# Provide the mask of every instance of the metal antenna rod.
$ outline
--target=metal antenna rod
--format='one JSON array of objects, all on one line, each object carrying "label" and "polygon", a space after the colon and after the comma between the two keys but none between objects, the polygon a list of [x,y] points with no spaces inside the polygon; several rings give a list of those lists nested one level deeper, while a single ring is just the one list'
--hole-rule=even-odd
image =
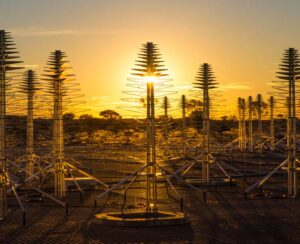
[{"label": "metal antenna rod", "polygon": [[147,172],[148,170],[147,179],[148,180],[147,185],[150,188],[146,191],[148,192],[147,205],[148,208],[147,211],[157,211],[157,193],[156,170],[156,152],[155,129],[155,115],[154,92],[154,82],[147,82],[147,118],[148,133],[147,142],[147,152],[149,152],[149,157],[147,163]]},{"label": "metal antenna rod", "polygon": [[263,148],[262,147],[262,101],[263,103],[261,94],[258,94],[257,97],[257,107],[258,123],[258,150],[261,154]]},{"label": "metal antenna rod", "polygon": [[253,105],[252,96],[249,96],[248,99],[248,135],[249,147],[249,151],[252,152],[253,152]]},{"label": "metal antenna rod", "polygon": [[204,75],[203,90],[203,155],[204,159],[202,163],[202,177],[204,182],[209,182],[209,161],[210,133],[210,113],[209,104],[210,100],[209,96],[208,75],[208,64],[205,63],[203,66]]},{"label": "metal antenna rod", "polygon": [[25,178],[29,178],[34,172],[33,165],[33,117],[33,98],[34,92],[31,88],[33,81],[33,71],[29,69],[27,79],[28,77],[28,83],[29,87],[28,92],[27,111],[27,148],[26,152],[27,160],[26,165],[27,177]]},{"label": "metal antenna rod", "polygon": [[242,99],[240,96],[238,99],[238,137],[239,149],[242,150],[242,114],[241,116],[242,112],[241,109]]},{"label": "metal antenna rod", "polygon": [[275,142],[274,125],[274,107],[275,103],[273,95],[272,97],[271,95],[269,99],[270,113],[270,147],[273,152],[275,148],[274,149]]},{"label": "metal antenna rod", "polygon": [[6,95],[8,84],[8,79],[7,72],[23,68],[15,65],[23,62],[15,60],[20,57],[14,55],[18,53],[17,52],[11,37],[9,33],[4,30],[0,30],[0,172],[0,219],[5,217],[7,213],[7,187],[9,179],[7,178],[7,174],[6,141],[6,107],[7,103],[6,99],[7,93]]},{"label": "metal antenna rod", "polygon": [[168,139],[168,113],[169,103],[168,98],[166,95],[163,99],[163,103],[164,115],[164,134],[163,132],[164,140],[167,141]]},{"label": "metal antenna rod", "polygon": [[186,142],[187,138],[186,131],[186,96],[184,95],[182,95],[181,99],[182,115],[182,143],[183,151],[183,155],[186,155]]},{"label": "metal antenna rod", "polygon": [[247,145],[247,141],[246,126],[246,105],[244,97],[241,102],[242,102],[242,138],[243,146],[243,150],[245,150]]},{"label": "metal antenna rod", "polygon": [[246,133],[245,116],[245,99],[239,97],[238,100],[238,107],[239,125],[238,123],[239,131],[239,140],[238,138],[239,146],[239,150],[243,151],[245,149],[246,145]]},{"label": "metal antenna rod", "polygon": [[150,88],[147,82],[146,99],[146,148],[146,210],[147,212],[151,212],[151,185],[151,144],[151,135],[152,137],[151,124],[152,120],[151,119],[151,97]]}]

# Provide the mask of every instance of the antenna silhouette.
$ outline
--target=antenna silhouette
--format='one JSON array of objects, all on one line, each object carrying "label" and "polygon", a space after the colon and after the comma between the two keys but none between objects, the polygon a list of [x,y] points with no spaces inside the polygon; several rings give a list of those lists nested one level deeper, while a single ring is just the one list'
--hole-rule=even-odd
[{"label": "antenna silhouette", "polygon": [[186,97],[187,96],[183,95],[181,97],[181,103],[182,119],[182,144],[183,152],[183,156],[187,156],[187,141],[186,124]]},{"label": "antenna silhouette", "polygon": [[165,142],[166,141],[168,141],[169,133],[169,128],[168,130],[169,124],[169,120],[168,109],[170,108],[170,104],[167,96],[166,95],[163,99],[163,103],[162,105],[164,112],[164,130],[163,134]]},{"label": "antenna silhouette", "polygon": [[[45,91],[49,96],[50,107],[52,108],[53,131],[52,150],[52,165],[54,172],[54,190],[56,197],[63,199],[66,195],[66,181],[70,179],[66,179],[66,173],[71,174],[71,179],[82,195],[83,190],[81,188],[79,183],[80,179],[75,177],[72,172],[74,171],[87,177],[87,179],[91,180],[107,188],[108,186],[104,183],[91,175],[79,169],[68,161],[70,160],[77,164],[77,162],[69,156],[67,161],[64,152],[64,142],[63,119],[63,113],[68,110],[72,102],[72,95],[79,90],[75,87],[79,85],[75,83],[74,75],[70,71],[69,61],[66,58],[66,54],[60,50],[56,50],[50,54],[44,76],[43,80],[47,82]],[[80,95],[74,94],[75,100]]]},{"label": "antenna silhouette", "polygon": [[270,148],[273,152],[275,149],[275,141],[274,124],[274,112],[275,100],[273,96],[270,96],[269,101],[270,117],[270,136],[269,140],[270,144]]},{"label": "antenna silhouette", "polygon": [[196,82],[194,83],[195,87],[196,88],[201,89],[203,92],[203,144],[203,151],[202,174],[202,179],[205,183],[210,181],[210,175],[209,171],[210,165],[210,101],[209,90],[216,88],[215,84],[217,84],[211,68],[207,63],[204,63],[201,67],[196,78]]},{"label": "antenna silhouette", "polygon": [[71,79],[74,75],[67,71],[71,68],[65,65],[69,62],[65,60],[66,56],[65,53],[59,50],[55,50],[57,51],[52,52],[49,58],[48,64],[49,66],[46,72],[44,80],[49,82],[48,85],[49,91],[53,96],[53,134],[52,157],[52,162],[54,166],[54,170],[55,180],[54,184],[55,194],[57,197],[61,198],[65,197],[65,175],[64,152],[63,122],[63,99],[66,94],[66,89],[64,84]]},{"label": "antenna silhouette", "polygon": [[[248,97],[248,101],[247,105],[244,98],[238,97],[238,137],[232,141],[225,145],[225,148],[233,149],[237,149],[240,151],[247,151],[252,152],[256,150],[262,154],[263,148],[267,148],[268,140],[264,140],[263,136],[262,125],[262,111],[265,105],[266,105],[263,101],[261,94],[257,94],[257,100],[253,101],[252,95]],[[254,136],[253,129],[253,124],[254,112],[256,112],[257,118],[257,132]],[[246,117],[246,112],[248,112],[248,134],[247,136]]]},{"label": "antenna silhouette", "polygon": [[239,118],[239,149],[242,151],[246,149],[247,143],[246,126],[245,118],[246,106],[245,99],[239,97],[238,100]]},{"label": "antenna silhouette", "polygon": [[257,119],[258,125],[258,143],[258,150],[261,154],[263,149],[262,128],[262,110],[263,102],[261,94],[258,94],[256,103],[257,101],[256,107],[257,111],[257,115],[258,121]]},{"label": "antenna silhouette", "polygon": [[202,118],[203,122],[202,139],[202,153],[191,162],[187,164],[176,170],[173,176],[178,175],[176,174],[181,173],[181,176],[185,176],[193,167],[195,165],[200,162],[202,167],[202,172],[201,183],[208,184],[208,185],[214,181],[216,182],[215,179],[211,179],[210,174],[210,169],[212,165],[216,165],[220,171],[224,174],[226,179],[220,182],[222,184],[227,183],[227,182],[231,184],[232,180],[230,175],[227,172],[224,167],[226,167],[240,175],[240,172],[233,167],[229,165],[222,161],[216,159],[212,154],[210,147],[211,147],[210,122],[210,112],[212,107],[211,103],[212,99],[210,95],[211,90],[216,88],[217,83],[210,65],[206,63],[201,65],[196,77],[196,81],[194,83],[195,92],[199,92],[202,96],[203,104],[203,111]]},{"label": "antenna silhouette", "polygon": [[249,147],[249,151],[252,152],[253,152],[253,103],[252,96],[249,96],[248,99],[248,133]]},{"label": "antenna silhouette", "polygon": [[247,138],[246,119],[246,111],[247,107],[246,102],[244,98],[238,97],[237,105],[238,113],[238,137],[224,146],[226,148],[233,149],[237,149],[240,151],[244,151],[246,150],[248,145],[253,151],[253,131],[252,122],[253,108],[252,97],[248,97],[248,113],[249,133],[249,138]]},{"label": "antenna silhouette", "polygon": [[1,172],[0,179],[0,218],[5,217],[7,213],[7,187],[10,183],[9,176],[7,170],[7,161],[6,152],[7,148],[6,143],[6,127],[7,95],[7,91],[9,88],[9,84],[11,79],[10,74],[15,74],[15,71],[23,68],[17,65],[23,62],[19,61],[19,57],[10,33],[4,30],[0,30],[0,168]]},{"label": "antenna silhouette", "polygon": [[[122,179],[119,183],[115,184],[101,194],[97,196],[97,199],[104,197],[112,191],[127,183],[130,180],[124,191],[124,199],[126,199],[127,190],[134,184],[138,177],[145,177],[146,189],[146,211],[141,213],[142,222],[152,222],[161,221],[165,219],[165,224],[172,223],[173,220],[167,219],[161,213],[158,209],[158,192],[158,178],[163,178],[167,184],[169,184],[175,192],[178,197],[179,195],[172,183],[166,175],[170,173],[165,169],[159,166],[157,162],[156,124],[156,105],[157,93],[163,93],[163,89],[170,87],[167,83],[169,79],[165,78],[167,70],[162,63],[157,45],[151,42],[148,42],[143,45],[141,51],[138,55],[138,59],[136,62],[136,67],[132,69],[133,71],[132,76],[134,77],[128,79],[130,82],[128,86],[137,90],[126,92],[126,94],[142,97],[138,99],[146,102],[146,161],[145,165],[130,175]],[[172,216],[176,215],[175,219],[180,220],[184,224],[187,220],[186,216],[182,213],[166,212],[167,216]],[[163,105],[164,111],[164,115],[167,116],[168,101],[164,95]],[[107,219],[107,216],[115,215],[112,213],[108,213],[104,215],[96,215],[98,219]],[[121,218],[122,223],[126,223],[128,214]],[[136,99],[126,99],[126,101],[136,101]],[[183,203],[182,197],[181,199],[180,203]]]},{"label": "antenna silhouette", "polygon": [[29,179],[34,173],[34,165],[35,161],[34,148],[34,126],[33,122],[34,114],[34,96],[37,90],[39,90],[37,86],[39,85],[37,77],[34,71],[33,70],[29,70],[25,72],[23,81],[19,87],[20,92],[25,94],[27,97],[27,133],[26,154],[26,179]]},{"label": "antenna silhouette", "polygon": [[278,90],[277,92],[273,92],[274,95],[278,97],[276,101],[280,101],[284,105],[287,112],[287,136],[286,134],[287,142],[287,158],[273,170],[263,178],[257,181],[251,186],[246,189],[245,194],[246,199],[247,197],[247,193],[253,189],[257,187],[261,188],[267,182],[269,178],[273,176],[278,170],[283,169],[287,171],[288,179],[287,183],[288,193],[288,197],[295,197],[298,195],[297,180],[297,171],[299,171],[299,166],[298,168],[299,161],[297,157],[296,132],[296,93],[297,95],[296,84],[300,78],[300,62],[298,52],[295,48],[290,48],[285,51],[282,60],[282,62],[279,66],[279,72],[275,72],[279,75],[277,77],[279,80],[273,82],[275,83],[274,88]]}]

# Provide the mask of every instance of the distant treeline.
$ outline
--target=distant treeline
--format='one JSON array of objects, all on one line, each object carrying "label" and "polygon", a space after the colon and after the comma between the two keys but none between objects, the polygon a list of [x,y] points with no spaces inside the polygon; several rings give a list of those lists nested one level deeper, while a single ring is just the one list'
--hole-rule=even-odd
[{"label": "distant treeline", "polygon": [[[130,138],[136,132],[143,134],[145,132],[146,120],[141,120],[126,118],[95,118],[91,116],[84,115],[77,118],[73,116],[64,116],[64,126],[65,142],[72,144],[80,143],[83,137],[91,138],[98,134],[103,134],[105,130],[111,133],[106,135],[109,136],[118,134],[120,138],[121,136],[126,138],[121,140],[128,143],[132,141]],[[21,146],[26,144],[26,116],[7,116],[7,133],[8,141],[12,143],[15,146]],[[238,122],[235,117],[223,117],[222,119],[216,120],[211,120],[211,132],[220,140],[225,140],[230,134],[230,139],[235,136],[237,136]],[[34,135],[36,143],[40,145],[51,145],[52,133],[52,119],[40,119],[38,118],[34,120]],[[186,122],[187,128],[193,128],[197,133],[201,133],[202,125],[202,120],[201,116],[196,119],[190,116],[186,118]],[[286,131],[286,119],[275,119],[275,131],[276,137],[280,138],[284,136]],[[168,130],[169,132],[182,130],[182,119],[178,118],[168,118]],[[163,116],[157,119],[157,129],[158,133],[163,133],[164,125],[165,121]],[[270,129],[268,120],[263,120],[263,132],[267,135]],[[257,128],[257,121],[253,120],[253,130],[255,135]]]}]

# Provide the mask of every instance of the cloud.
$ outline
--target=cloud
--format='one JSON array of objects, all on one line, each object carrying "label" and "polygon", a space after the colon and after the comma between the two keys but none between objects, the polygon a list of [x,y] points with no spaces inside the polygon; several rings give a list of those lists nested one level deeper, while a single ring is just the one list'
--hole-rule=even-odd
[{"label": "cloud", "polygon": [[80,34],[80,32],[75,30],[68,29],[60,30],[42,29],[40,28],[31,27],[27,28],[22,28],[12,29],[11,32],[12,33],[16,36],[49,36],[66,35],[73,35]]},{"label": "cloud", "polygon": [[40,65],[36,64],[24,64],[26,65],[21,65],[26,69],[36,69],[40,67]]},{"label": "cloud", "polygon": [[277,85],[275,83],[271,82],[267,82],[266,85],[271,86]]},{"label": "cloud", "polygon": [[[227,84],[218,84],[217,87],[224,91],[225,90],[249,90],[253,89],[253,88],[249,86],[244,84],[234,83],[229,83]],[[183,85],[181,86],[177,86],[173,87],[180,91],[189,90],[193,91],[193,85]]]},{"label": "cloud", "polygon": [[224,91],[225,90],[249,90],[253,89],[253,88],[249,86],[244,84],[234,83],[230,83],[226,84],[219,84],[218,87],[219,88]]},{"label": "cloud", "polygon": [[109,96],[94,96],[90,98],[93,100],[109,100],[113,99]]},{"label": "cloud", "polygon": [[116,98],[109,96],[93,96],[89,102],[89,103],[91,106],[100,107],[107,107],[111,106],[122,105],[127,104],[127,102],[123,101],[118,98]]},{"label": "cloud", "polygon": [[[12,29],[10,32],[15,36],[30,37],[34,36],[47,37],[56,36],[77,35],[90,35],[97,34],[110,35],[120,33],[130,32],[127,30],[86,30],[66,29],[49,29],[34,27],[29,27],[27,28],[20,28]],[[136,32],[136,31],[141,32],[138,30],[133,31]]]},{"label": "cloud", "polygon": [[185,90],[189,90],[193,88],[193,86],[191,85],[182,85],[180,86],[174,86],[175,89],[181,91]]}]

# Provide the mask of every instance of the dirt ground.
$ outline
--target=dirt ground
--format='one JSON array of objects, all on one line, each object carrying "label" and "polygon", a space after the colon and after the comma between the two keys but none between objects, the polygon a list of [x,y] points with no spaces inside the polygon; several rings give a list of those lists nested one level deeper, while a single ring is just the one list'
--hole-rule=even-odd
[{"label": "dirt ground", "polygon": [[[10,200],[9,214],[6,219],[0,221],[0,243],[156,243],[299,243],[300,231],[300,208],[299,199],[278,198],[286,193],[286,174],[277,174],[264,189],[264,193],[273,192],[273,197],[258,198],[255,194],[249,194],[249,200],[244,199],[244,189],[260,176],[236,178],[237,185],[233,186],[218,186],[204,188],[207,192],[207,201],[203,202],[203,195],[199,192],[182,185],[174,180],[175,187],[184,199],[184,209],[190,218],[190,223],[185,225],[144,228],[102,226],[95,222],[94,214],[104,211],[130,211],[143,208],[145,203],[144,184],[142,178],[131,189],[125,202],[120,190],[114,193],[98,202],[97,208],[94,207],[94,196],[104,191],[100,189],[94,190],[86,190],[81,202],[79,192],[75,191],[68,192],[66,200],[70,205],[69,214],[65,217],[65,209],[47,200],[43,202],[24,202],[27,213],[27,220],[26,227],[22,226],[22,213],[11,195]],[[92,173],[107,183],[112,184],[143,165],[144,154],[143,150],[100,150],[90,147],[68,147],[65,151],[85,166],[92,169]],[[235,160],[230,163],[242,171],[249,172],[264,173],[278,164],[282,159],[283,155],[265,155],[261,158],[236,155]],[[175,195],[170,187],[166,188],[161,180],[159,184],[159,206],[160,210],[179,211],[180,207]],[[160,162],[161,166],[173,171],[185,163],[182,159]],[[197,175],[197,166],[191,173]],[[212,171],[212,175],[218,175],[219,171]],[[21,195],[26,193],[20,191]],[[225,161],[224,156],[220,156]]]}]

